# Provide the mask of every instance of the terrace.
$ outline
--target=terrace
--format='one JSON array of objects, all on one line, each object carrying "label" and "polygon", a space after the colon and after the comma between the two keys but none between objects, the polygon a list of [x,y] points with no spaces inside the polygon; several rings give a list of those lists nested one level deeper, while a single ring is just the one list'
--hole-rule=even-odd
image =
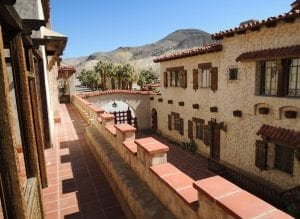
[{"label": "terrace", "polygon": [[[249,216],[269,216],[278,215],[289,218],[286,214],[222,178],[213,174],[208,169],[207,159],[200,156],[195,157],[187,153],[183,153],[179,148],[167,139],[152,133],[139,133],[135,139],[135,129],[128,125],[114,125],[110,117],[98,115],[99,110],[77,97],[73,99],[73,105],[61,105],[61,123],[56,124],[57,138],[57,143],[55,147],[46,151],[46,159],[49,182],[49,187],[43,190],[44,207],[46,218],[91,218],[95,217],[112,218],[130,218],[134,217],[153,218],[163,214],[165,218],[183,217],[198,218],[202,215],[218,214],[224,216],[236,217]],[[246,209],[234,206],[222,199],[223,195],[231,195],[226,189],[221,191],[221,196],[215,194],[216,188],[224,186],[230,190],[235,189],[238,194],[234,198],[251,200],[251,205]],[[168,150],[168,158],[165,156]],[[260,206],[259,210],[253,210]]]}]

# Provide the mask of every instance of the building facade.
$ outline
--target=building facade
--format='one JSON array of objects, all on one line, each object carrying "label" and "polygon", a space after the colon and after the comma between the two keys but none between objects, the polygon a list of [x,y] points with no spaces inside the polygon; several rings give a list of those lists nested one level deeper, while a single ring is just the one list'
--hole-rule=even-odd
[{"label": "building facade", "polygon": [[1,203],[0,218],[43,218],[43,211],[41,193],[41,189],[47,187],[47,179],[44,149],[51,148],[54,143],[54,118],[60,114],[56,112],[58,102],[57,85],[58,66],[60,65],[60,57],[65,47],[67,38],[50,30],[50,9],[48,0],[26,1],[7,0],[0,2],[0,98],[1,105],[0,114],[1,127],[0,136],[0,193]]},{"label": "building facade", "polygon": [[299,190],[300,182],[300,103],[299,99],[300,75],[300,13],[299,0],[292,4],[292,11],[260,21],[250,21],[242,24],[238,27],[217,33],[212,36],[218,43],[177,53],[166,55],[156,58],[154,62],[160,62],[162,88],[161,95],[152,97],[151,106],[153,127],[163,135],[180,142],[195,141],[197,148],[197,152],[205,155],[217,166],[234,170],[279,191]]}]

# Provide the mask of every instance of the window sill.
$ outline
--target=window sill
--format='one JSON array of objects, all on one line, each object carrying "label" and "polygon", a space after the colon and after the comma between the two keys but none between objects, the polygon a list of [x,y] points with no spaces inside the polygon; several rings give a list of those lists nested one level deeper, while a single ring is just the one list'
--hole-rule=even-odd
[{"label": "window sill", "polygon": [[268,97],[279,98],[294,99],[299,99],[300,97],[300,96],[283,96],[269,95],[256,95],[254,96],[261,97]]}]

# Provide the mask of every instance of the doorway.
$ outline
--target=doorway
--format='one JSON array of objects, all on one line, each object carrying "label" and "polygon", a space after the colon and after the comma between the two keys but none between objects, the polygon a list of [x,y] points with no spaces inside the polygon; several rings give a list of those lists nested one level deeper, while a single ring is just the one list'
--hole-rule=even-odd
[{"label": "doorway", "polygon": [[158,127],[157,112],[155,108],[153,108],[151,112],[152,124],[152,129],[156,131],[157,131]]},{"label": "doorway", "polygon": [[210,125],[211,131],[211,140],[210,157],[213,158],[215,160],[220,160],[220,125],[215,122],[213,120],[208,123],[209,127]]}]

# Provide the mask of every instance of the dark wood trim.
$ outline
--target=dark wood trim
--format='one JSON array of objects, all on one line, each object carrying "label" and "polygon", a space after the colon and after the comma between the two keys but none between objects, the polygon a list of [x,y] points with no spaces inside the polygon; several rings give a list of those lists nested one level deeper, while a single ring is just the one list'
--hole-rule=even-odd
[{"label": "dark wood trim", "polygon": [[19,177],[19,171],[18,155],[15,149],[16,148],[15,135],[13,124],[13,120],[10,107],[9,83],[6,64],[5,59],[5,55],[2,34],[2,29],[0,24],[0,105],[1,103],[0,112],[0,121],[2,129],[0,133],[0,171],[1,189],[3,193],[1,196],[1,201],[4,205],[5,210],[6,218],[26,218],[26,208],[25,199],[23,195],[23,189]]},{"label": "dark wood trim", "polygon": [[33,30],[38,31],[40,30],[41,26],[46,26],[46,20],[27,19],[22,19],[23,27],[22,34],[25,35],[31,35]]},{"label": "dark wood trim", "polygon": [[16,0],[0,0],[0,4],[13,5],[16,3]]},{"label": "dark wood trim", "polygon": [[28,55],[30,66],[30,70],[36,77],[30,79],[29,82],[29,88],[31,99],[31,103],[33,115],[35,133],[36,137],[37,149],[39,165],[40,173],[41,184],[42,188],[44,188],[48,186],[45,157],[44,152],[45,144],[44,139],[44,135],[43,131],[44,129],[41,116],[41,106],[40,101],[41,97],[37,91],[38,91],[37,86],[38,86],[36,82],[38,78],[38,77],[37,73],[38,69],[36,69],[34,59],[33,53],[33,49],[32,48],[28,50]]},{"label": "dark wood trim", "polygon": [[20,125],[20,130],[22,138],[24,155],[25,159],[27,178],[34,177],[40,177],[40,172],[38,164],[38,158],[37,151],[36,138],[34,129],[32,109],[30,98],[30,94],[28,82],[28,78],[26,74],[25,52],[24,50],[21,33],[19,34],[11,41],[11,50],[12,66],[14,78],[16,89],[16,95],[18,110],[20,113],[19,119]]},{"label": "dark wood trim", "polygon": [[178,71],[184,71],[184,66],[177,66],[179,67],[175,67],[167,68],[166,70],[167,72]]},{"label": "dark wood trim", "polygon": [[207,69],[212,67],[212,63],[210,62],[206,62],[208,63],[202,63],[198,64],[198,68],[203,69]]},{"label": "dark wood trim", "polygon": [[11,31],[13,30],[17,32],[18,32],[22,31],[23,27],[21,18],[20,17],[13,6],[7,5],[0,5],[0,20],[2,25],[6,27]]}]

